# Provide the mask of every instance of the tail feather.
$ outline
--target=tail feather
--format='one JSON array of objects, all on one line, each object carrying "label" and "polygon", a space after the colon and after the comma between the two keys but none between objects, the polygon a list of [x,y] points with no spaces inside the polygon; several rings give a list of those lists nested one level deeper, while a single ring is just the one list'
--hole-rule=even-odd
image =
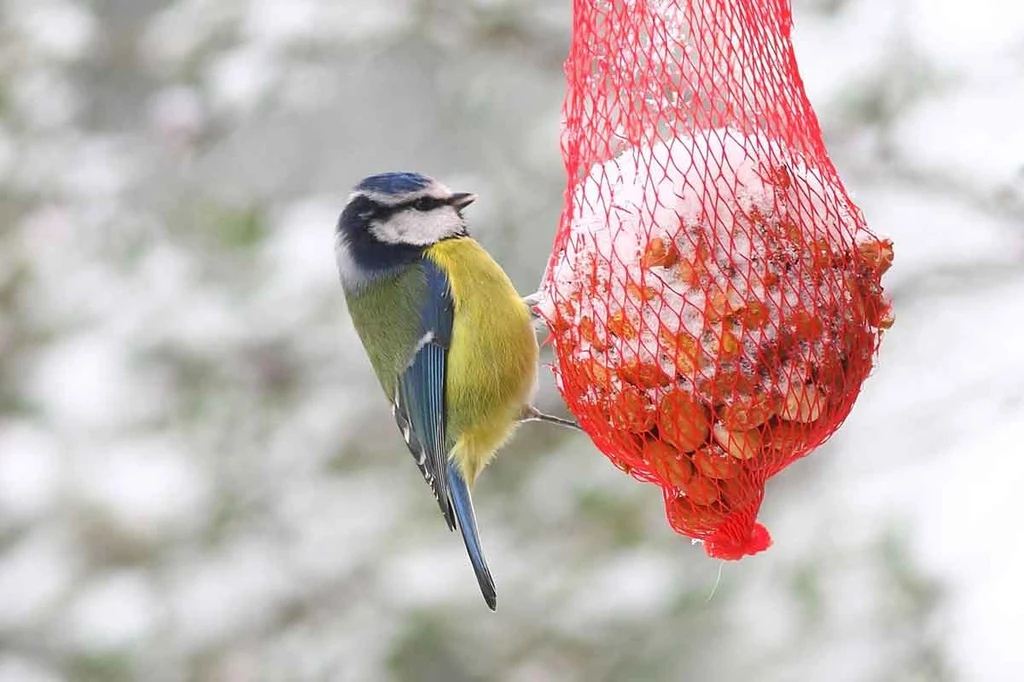
[{"label": "tail feather", "polygon": [[482,551],[473,505],[468,485],[454,462],[448,462],[448,470],[449,488],[458,525],[462,535],[483,596],[488,606],[493,612],[496,608],[496,592],[494,583]]}]

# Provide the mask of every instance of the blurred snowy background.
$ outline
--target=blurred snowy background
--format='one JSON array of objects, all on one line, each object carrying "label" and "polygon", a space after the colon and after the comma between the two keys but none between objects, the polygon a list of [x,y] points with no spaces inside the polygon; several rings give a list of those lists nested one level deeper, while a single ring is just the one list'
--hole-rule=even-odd
[{"label": "blurred snowy background", "polygon": [[[485,610],[458,538],[448,533],[397,435],[345,313],[331,253],[333,223],[350,186],[366,173],[395,168],[420,169],[482,196],[470,213],[475,232],[525,292],[539,281],[559,213],[563,176],[557,141],[571,3],[549,0],[0,0],[0,682],[110,681],[507,680],[518,682],[622,680],[1018,680],[1024,659],[1018,633],[1024,630],[1024,364],[1024,127],[1024,8],[1012,0],[795,0],[797,56],[837,165],[875,230],[895,238],[897,260],[886,280],[898,318],[851,420],[829,445],[772,482],[762,518],[777,541],[767,554],[721,566],[668,528],[658,490],[623,477],[584,439],[538,425],[525,428],[478,485],[478,513],[499,589],[498,614]],[[561,409],[546,372],[543,407]]]}]

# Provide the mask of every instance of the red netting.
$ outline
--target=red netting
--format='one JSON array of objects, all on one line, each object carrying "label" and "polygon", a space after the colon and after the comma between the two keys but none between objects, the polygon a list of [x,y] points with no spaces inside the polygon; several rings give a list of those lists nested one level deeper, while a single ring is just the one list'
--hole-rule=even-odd
[{"label": "red netting", "polygon": [[770,536],[756,520],[767,479],[827,439],[846,417],[871,366],[881,333],[894,319],[879,280],[892,261],[891,242],[873,237],[844,189],[826,152],[817,120],[802,89],[790,39],[791,16],[788,0],[575,0],[574,34],[568,62],[563,152],[569,178],[566,205],[543,287],[541,312],[549,324],[558,360],[558,383],[569,406],[600,449],[622,470],[663,487],[668,520],[676,531],[704,541],[709,555],[732,560],[768,548]]}]

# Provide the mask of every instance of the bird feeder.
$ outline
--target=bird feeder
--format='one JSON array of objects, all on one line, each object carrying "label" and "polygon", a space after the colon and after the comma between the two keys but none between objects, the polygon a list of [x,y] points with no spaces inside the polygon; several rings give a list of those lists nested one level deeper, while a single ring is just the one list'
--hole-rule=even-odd
[{"label": "bird feeder", "polygon": [[820,445],[844,422],[872,366],[882,333],[893,324],[893,313],[880,283],[893,258],[892,242],[874,235],[847,194],[826,152],[818,122],[803,90],[790,40],[791,16],[787,0],[576,0],[564,109],[563,153],[569,180],[564,211],[542,287],[541,313],[548,325],[557,360],[556,379],[568,405],[600,450],[622,471],[662,487],[667,518],[677,532],[702,541],[709,556],[733,560],[768,548],[771,538],[757,519],[767,479]]}]

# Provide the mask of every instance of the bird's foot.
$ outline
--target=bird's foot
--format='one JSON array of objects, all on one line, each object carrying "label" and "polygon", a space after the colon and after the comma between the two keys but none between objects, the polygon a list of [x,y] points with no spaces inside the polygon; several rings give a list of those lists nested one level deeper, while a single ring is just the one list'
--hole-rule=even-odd
[{"label": "bird's foot", "polygon": [[546,320],[540,315],[537,309],[544,297],[541,291],[522,298],[523,303],[527,306],[531,317],[531,321],[535,332],[539,332],[547,328]]},{"label": "bird's foot", "polygon": [[543,293],[539,291],[522,298],[522,300],[529,310],[533,320],[541,319],[539,313],[535,310],[540,304],[543,299]]}]

